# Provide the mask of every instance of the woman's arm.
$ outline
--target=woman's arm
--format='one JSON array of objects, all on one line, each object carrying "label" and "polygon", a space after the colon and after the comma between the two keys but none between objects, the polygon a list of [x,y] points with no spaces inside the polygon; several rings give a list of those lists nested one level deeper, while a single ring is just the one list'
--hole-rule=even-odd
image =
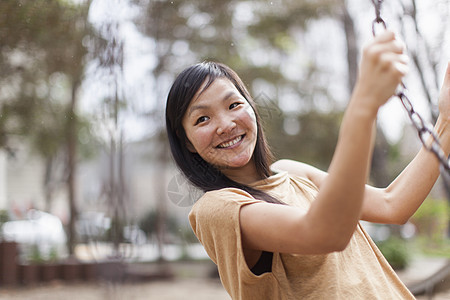
[{"label": "woman's arm", "polygon": [[299,210],[292,207],[268,204],[253,204],[245,206],[241,209],[240,221],[244,248],[260,250],[308,254],[329,252],[344,249],[348,243],[360,218],[362,208],[371,150],[371,143],[374,123],[379,107],[385,103],[395,91],[406,70],[402,44],[396,41],[393,33],[386,32],[376,37],[374,42],[364,49],[359,77],[341,125],[337,147],[327,176],[321,182],[317,200],[313,202],[307,213],[303,213]]},{"label": "woman's arm", "polygon": [[[363,208],[362,219],[373,222],[381,223],[404,224],[416,211],[428,195],[436,181],[439,175],[439,163],[434,155],[423,147],[411,162],[387,188],[381,189],[368,187],[366,190],[366,195]],[[447,157],[450,151],[450,132],[449,128],[450,108],[450,64],[449,62],[445,75],[439,98],[439,108],[440,114],[435,126],[434,130],[437,134],[442,147]],[[431,138],[428,143],[432,142]]]},{"label": "woman's arm", "polygon": [[[362,210],[361,215],[362,220],[378,223],[393,224],[404,224],[416,211],[428,195],[436,181],[439,175],[439,163],[434,155],[423,147],[411,162],[387,188],[377,188],[366,185]],[[440,114],[435,126],[434,130],[437,134],[442,147],[447,155],[450,153],[450,132],[449,127],[450,119],[450,64],[449,62],[439,98],[439,106]],[[273,164],[273,168],[286,171],[290,173],[308,178],[319,187],[321,186],[328,174],[311,166],[301,163],[289,160],[280,160]]]}]

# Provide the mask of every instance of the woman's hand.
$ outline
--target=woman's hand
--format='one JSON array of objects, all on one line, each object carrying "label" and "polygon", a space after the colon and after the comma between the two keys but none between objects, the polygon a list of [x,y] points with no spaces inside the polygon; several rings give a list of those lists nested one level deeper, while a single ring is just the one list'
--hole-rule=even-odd
[{"label": "woman's hand", "polygon": [[390,31],[386,31],[379,35],[369,44],[363,50],[362,59],[360,65],[359,75],[355,90],[358,94],[358,98],[364,98],[365,104],[376,111],[382,105],[394,94],[397,87],[400,84],[403,77],[407,72],[408,68],[407,66],[408,58],[404,53],[405,45],[396,39],[394,33]]}]

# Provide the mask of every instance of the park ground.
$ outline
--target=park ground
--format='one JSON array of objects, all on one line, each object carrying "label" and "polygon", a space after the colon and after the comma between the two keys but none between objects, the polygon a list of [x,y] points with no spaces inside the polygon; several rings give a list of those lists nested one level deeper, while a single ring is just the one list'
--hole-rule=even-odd
[{"label": "park ground", "polygon": [[[209,299],[220,300],[231,300],[222,286],[218,278],[211,275],[214,267],[210,261],[196,264],[188,263],[176,265],[174,269],[177,276],[169,280],[156,280],[114,283],[105,281],[66,283],[62,281],[58,281],[30,286],[0,287],[0,300],[65,300],[69,299],[100,300],[106,299],[117,300],[138,300],[142,299],[151,300],[171,300],[186,299],[205,300]],[[400,277],[405,283],[415,280],[433,272],[443,264],[444,260],[428,259],[422,259],[416,261],[409,269],[399,272]],[[418,300],[432,299],[437,300],[450,300],[450,289],[434,293],[432,297],[425,295],[417,296]]]},{"label": "park ground", "polygon": [[[72,299],[97,300],[109,299],[114,300],[138,300],[142,299],[151,300],[179,300],[183,299],[208,300],[212,299],[217,300],[230,300],[230,298],[217,279],[178,279],[167,281],[158,281],[143,283],[114,284],[102,283],[82,283],[64,284],[60,282],[56,282],[42,286],[22,288],[10,288],[0,290],[0,300],[10,299],[21,300],[61,300]],[[417,298],[419,300],[431,299],[436,300],[450,300],[450,291],[437,293],[431,298],[424,295]]]}]

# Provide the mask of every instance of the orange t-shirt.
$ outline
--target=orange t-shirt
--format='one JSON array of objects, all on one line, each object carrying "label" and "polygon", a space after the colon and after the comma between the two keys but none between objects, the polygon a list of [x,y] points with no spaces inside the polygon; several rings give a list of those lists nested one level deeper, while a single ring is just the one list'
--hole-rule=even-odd
[{"label": "orange t-shirt", "polygon": [[[349,244],[344,251],[318,255],[306,255],[283,253],[273,253],[272,271],[258,276],[253,274],[246,263],[242,248],[239,218],[240,208],[244,205],[260,202],[244,191],[232,187],[205,193],[194,205],[189,215],[189,221],[196,235],[205,248],[208,254],[217,266],[222,284],[233,299],[346,299],[415,299],[397,276],[372,240],[359,224]],[[313,183],[303,178],[289,176],[286,172],[282,172],[251,185],[268,193],[289,205],[296,206],[307,210],[317,194],[317,189]]]}]

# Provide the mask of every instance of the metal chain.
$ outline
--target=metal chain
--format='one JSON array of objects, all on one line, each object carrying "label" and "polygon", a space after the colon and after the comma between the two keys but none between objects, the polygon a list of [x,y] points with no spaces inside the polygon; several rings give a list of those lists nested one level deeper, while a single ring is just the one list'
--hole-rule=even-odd
[{"label": "metal chain", "polygon": [[377,24],[381,24],[386,30],[386,25],[384,21],[381,17],[381,5],[383,1],[384,0],[372,0],[372,2],[375,8],[375,12],[376,18],[373,20],[372,25],[372,32],[374,37],[376,35],[375,30],[376,23]]},{"label": "metal chain", "polygon": [[[431,152],[436,156],[439,161],[441,165],[441,170],[444,169],[448,172],[450,172],[450,164],[447,156],[442,148],[438,138],[431,125],[424,120],[414,109],[411,102],[405,93],[406,93],[407,89],[403,82],[401,84],[401,90],[397,92],[395,96],[399,98],[419,136],[421,142],[426,149]],[[371,0],[375,8],[375,13],[376,17],[372,23],[372,32],[374,37],[376,35],[375,30],[375,25],[380,24],[385,28],[387,28],[385,21],[381,18],[381,7],[383,0]],[[431,137],[431,143],[426,141]]]}]

